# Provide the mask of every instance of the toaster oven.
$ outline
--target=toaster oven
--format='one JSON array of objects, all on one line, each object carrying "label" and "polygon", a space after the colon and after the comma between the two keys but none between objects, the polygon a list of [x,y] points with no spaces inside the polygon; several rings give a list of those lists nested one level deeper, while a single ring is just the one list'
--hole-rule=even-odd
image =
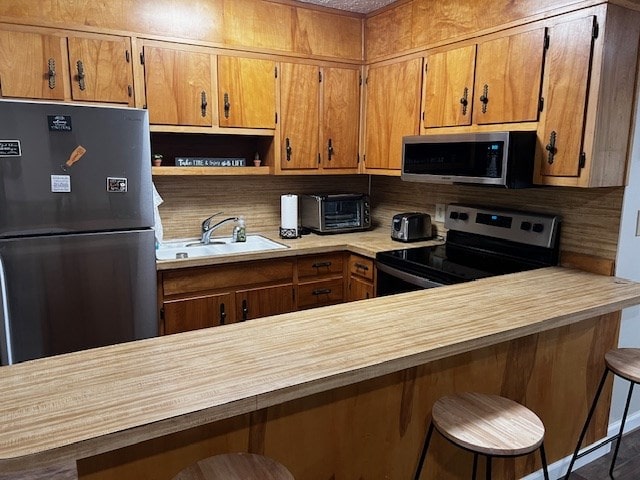
[{"label": "toaster oven", "polygon": [[360,231],[370,229],[371,223],[370,203],[368,194],[344,193],[342,194],[310,195],[301,195],[299,201],[301,226],[314,232],[322,234]]}]

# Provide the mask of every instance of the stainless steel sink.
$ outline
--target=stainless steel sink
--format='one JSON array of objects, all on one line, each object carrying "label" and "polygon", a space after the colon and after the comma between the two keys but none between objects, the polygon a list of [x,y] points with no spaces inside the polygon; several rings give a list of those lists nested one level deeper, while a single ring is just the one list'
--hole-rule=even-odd
[{"label": "stainless steel sink", "polygon": [[176,241],[164,242],[156,249],[156,258],[159,260],[170,260],[232,254],[238,254],[288,248],[288,246],[278,243],[260,235],[247,235],[246,242],[233,242],[231,237],[212,238],[210,244],[206,245],[202,244],[198,239],[189,239]]}]

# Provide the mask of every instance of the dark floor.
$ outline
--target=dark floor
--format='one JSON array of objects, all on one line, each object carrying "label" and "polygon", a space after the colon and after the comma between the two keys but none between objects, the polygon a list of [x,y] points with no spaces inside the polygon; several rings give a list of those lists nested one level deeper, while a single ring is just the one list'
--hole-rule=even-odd
[{"label": "dark floor", "polygon": [[[636,480],[640,479],[640,429],[637,429],[632,432],[625,434],[620,445],[614,476],[615,480]],[[575,471],[570,478],[572,480],[604,480],[610,478],[608,473],[613,453],[613,448],[614,444],[612,444],[611,452],[595,461]]]}]

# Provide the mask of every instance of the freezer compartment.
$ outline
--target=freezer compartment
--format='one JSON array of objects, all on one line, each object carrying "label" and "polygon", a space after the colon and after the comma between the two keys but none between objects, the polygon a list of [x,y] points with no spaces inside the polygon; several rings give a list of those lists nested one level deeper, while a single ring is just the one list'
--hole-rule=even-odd
[{"label": "freezer compartment", "polygon": [[0,358],[3,365],[64,353],[156,336],[158,332],[156,292],[155,239],[152,229],[124,232],[62,235],[0,240],[0,330]]},{"label": "freezer compartment", "polygon": [[0,238],[53,233],[75,233],[95,231],[124,230],[149,227],[153,225],[153,208],[148,113],[144,110],[125,108],[0,100],[0,191]]}]

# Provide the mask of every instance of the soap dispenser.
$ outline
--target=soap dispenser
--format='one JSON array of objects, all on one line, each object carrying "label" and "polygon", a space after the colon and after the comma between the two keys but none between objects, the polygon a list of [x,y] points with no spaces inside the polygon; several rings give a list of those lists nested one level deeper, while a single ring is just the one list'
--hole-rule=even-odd
[{"label": "soap dispenser", "polygon": [[237,224],[234,228],[233,233],[233,241],[238,242],[246,242],[246,226],[244,217],[239,217]]}]

